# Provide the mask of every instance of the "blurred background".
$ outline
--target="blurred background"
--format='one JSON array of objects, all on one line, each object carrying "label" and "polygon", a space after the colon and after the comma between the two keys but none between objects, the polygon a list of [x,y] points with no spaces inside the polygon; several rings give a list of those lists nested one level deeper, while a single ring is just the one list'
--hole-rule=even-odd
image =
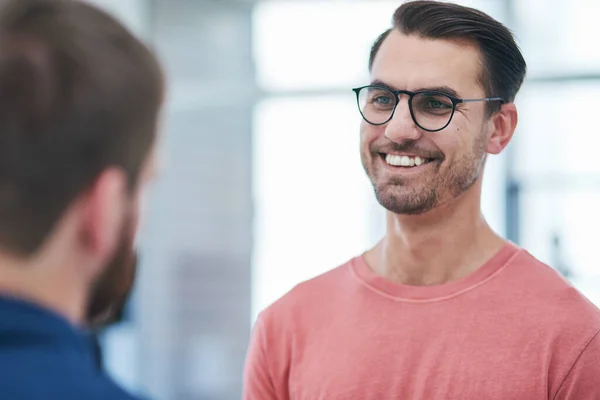
[{"label": "blurred background", "polygon": [[[367,61],[370,45],[390,25],[392,13],[403,1],[380,0],[94,0],[123,21],[153,47],[163,61],[171,84],[164,119],[163,172],[149,196],[147,218],[138,242],[142,251],[141,272],[124,321],[105,332],[102,338],[107,368],[125,387],[161,400],[232,400],[240,398],[243,364],[252,324],[258,312],[300,282],[337,266],[370,247],[383,234],[383,213],[361,168],[358,144],[359,116],[351,88],[368,82]],[[559,270],[596,304],[600,304],[600,260],[598,227],[600,223],[600,137],[594,102],[600,99],[600,54],[595,33],[600,16],[600,2],[593,0],[473,0],[456,2],[479,8],[512,28],[529,65],[528,77],[516,101],[521,115],[516,135],[506,152],[489,160],[484,187],[483,213],[496,230]]]}]

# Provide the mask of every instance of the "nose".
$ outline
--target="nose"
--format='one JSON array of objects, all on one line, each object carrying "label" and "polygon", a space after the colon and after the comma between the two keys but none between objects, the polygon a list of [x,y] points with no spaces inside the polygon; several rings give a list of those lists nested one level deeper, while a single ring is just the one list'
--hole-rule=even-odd
[{"label": "nose", "polygon": [[385,136],[390,140],[397,143],[401,143],[407,140],[415,140],[419,139],[422,133],[418,126],[414,122],[411,115],[406,96],[401,96],[392,118],[386,125],[385,132]]}]

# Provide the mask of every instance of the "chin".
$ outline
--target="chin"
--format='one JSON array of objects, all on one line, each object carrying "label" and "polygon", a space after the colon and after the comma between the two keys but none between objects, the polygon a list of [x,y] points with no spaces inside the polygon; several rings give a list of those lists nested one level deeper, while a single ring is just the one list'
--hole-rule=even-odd
[{"label": "chin", "polygon": [[434,192],[424,193],[424,191],[403,190],[395,187],[393,191],[388,184],[382,187],[375,187],[375,196],[380,205],[392,213],[400,215],[420,215],[424,214],[438,206],[439,203],[437,193]]},{"label": "chin", "polygon": [[380,204],[388,211],[394,214],[399,215],[410,215],[414,216],[421,215],[425,214],[435,208],[435,205],[431,206],[429,205],[419,204],[401,203],[397,200],[385,202],[380,200]]}]

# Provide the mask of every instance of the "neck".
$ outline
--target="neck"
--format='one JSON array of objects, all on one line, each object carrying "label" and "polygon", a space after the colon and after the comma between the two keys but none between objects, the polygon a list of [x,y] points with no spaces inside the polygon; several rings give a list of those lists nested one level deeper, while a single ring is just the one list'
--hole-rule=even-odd
[{"label": "neck", "polygon": [[75,325],[81,325],[84,314],[84,305],[87,300],[84,290],[75,290],[74,277],[59,275],[58,268],[41,264],[35,260],[25,261],[7,256],[3,254],[0,257],[0,295],[8,296],[32,303],[49,310],[65,318]]},{"label": "neck", "polygon": [[434,285],[447,283],[468,275],[486,262],[504,245],[505,241],[493,232],[481,214],[480,205],[480,186],[476,184],[458,198],[424,214],[407,216],[387,213],[387,231],[384,239],[365,255],[368,264],[379,274],[394,282],[412,285]]}]

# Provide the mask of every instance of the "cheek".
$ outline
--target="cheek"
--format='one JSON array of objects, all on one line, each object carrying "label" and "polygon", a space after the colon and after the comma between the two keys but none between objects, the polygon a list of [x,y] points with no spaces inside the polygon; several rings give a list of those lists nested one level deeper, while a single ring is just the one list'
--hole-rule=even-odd
[{"label": "cheek", "polygon": [[446,161],[453,161],[462,158],[466,154],[470,153],[473,147],[474,133],[469,131],[464,125],[453,121],[449,127],[438,134],[434,139],[437,146],[444,154]]},{"label": "cheek", "polygon": [[361,148],[365,151],[369,151],[371,144],[379,138],[384,136],[383,134],[384,130],[382,127],[374,126],[367,123],[363,121],[360,128],[360,140]]}]

